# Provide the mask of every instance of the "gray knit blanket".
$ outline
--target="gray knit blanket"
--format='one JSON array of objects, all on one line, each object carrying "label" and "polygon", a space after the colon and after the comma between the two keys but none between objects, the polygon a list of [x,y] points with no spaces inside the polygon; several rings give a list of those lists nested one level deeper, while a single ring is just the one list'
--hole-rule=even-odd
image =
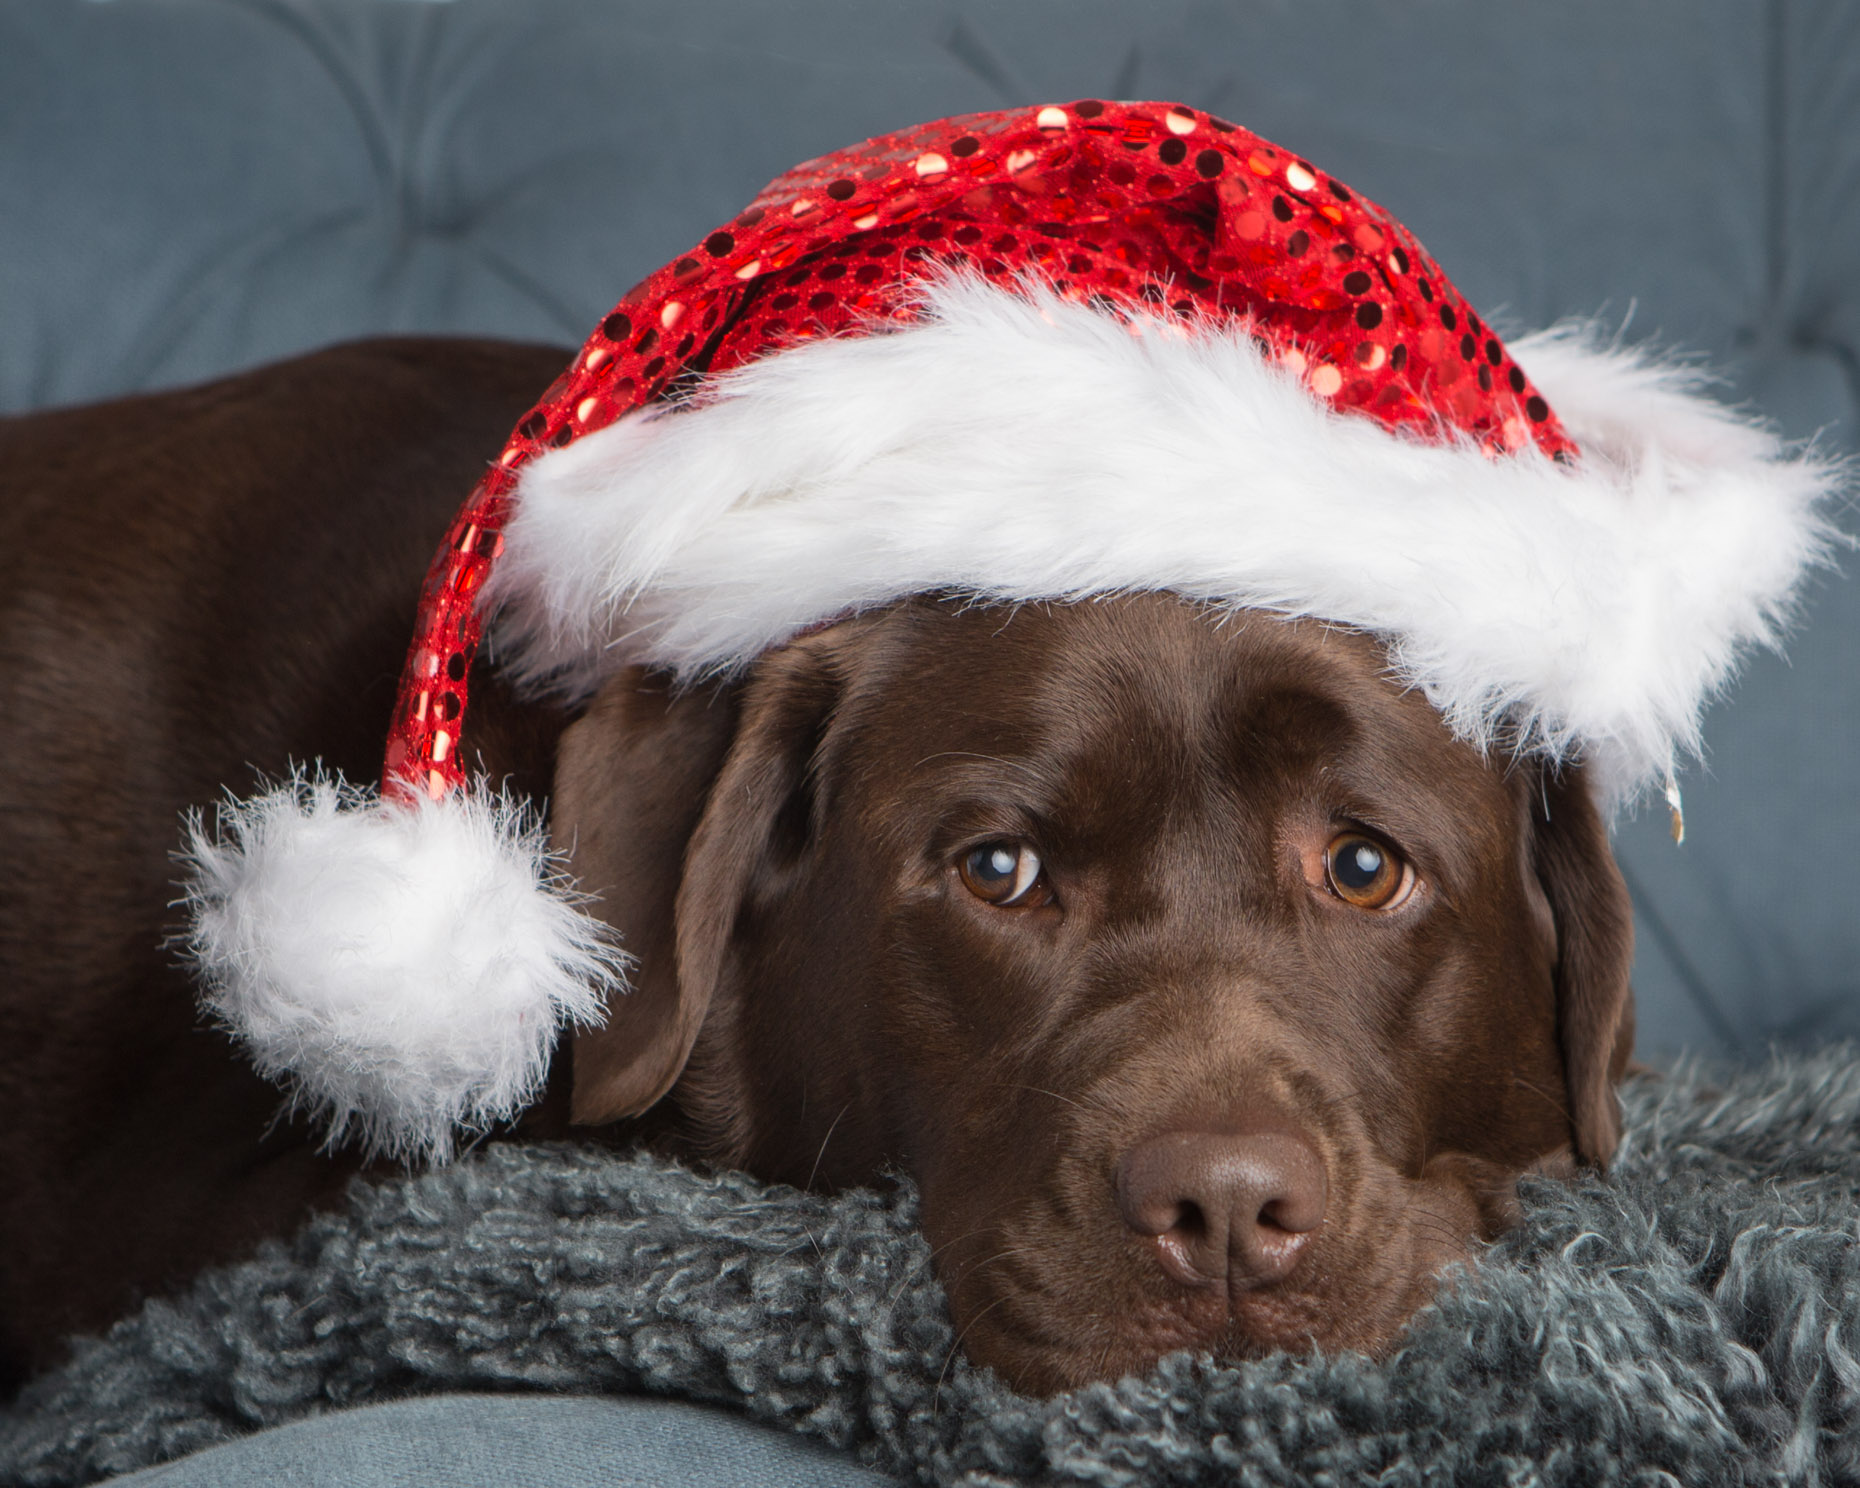
[{"label": "gray knit blanket", "polygon": [[1627,1140],[1607,1181],[1528,1185],[1525,1223],[1420,1315],[1393,1358],[1281,1356],[1235,1366],[1178,1354],[1144,1375],[1042,1402],[1016,1396],[958,1354],[907,1185],[824,1198],[655,1160],[567,1146],[494,1146],[446,1171],[357,1190],[349,1208],[127,1320],[29,1388],[0,1420],[0,1483],[75,1484],[176,1456],[262,1427],[371,1400],[449,1390],[657,1393],[713,1402],[844,1447],[880,1470],[934,1484],[1704,1484],[1860,1482],[1860,1077],[1853,1048],[1716,1077],[1694,1068],[1629,1084]]}]

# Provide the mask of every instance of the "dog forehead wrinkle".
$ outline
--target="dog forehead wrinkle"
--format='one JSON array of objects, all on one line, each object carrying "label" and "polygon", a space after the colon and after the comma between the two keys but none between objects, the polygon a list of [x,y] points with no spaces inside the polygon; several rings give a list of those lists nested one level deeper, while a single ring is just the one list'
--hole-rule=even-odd
[{"label": "dog forehead wrinkle", "polygon": [[[1022,614],[1003,632],[997,614],[971,609],[910,615],[885,635],[840,709],[823,755],[864,779],[866,797],[907,797],[930,810],[953,811],[969,804],[1011,806],[1030,818],[1079,829],[1103,814],[1106,803],[1126,804],[1133,792],[1151,792],[1188,774],[1192,761],[1179,737],[1155,728],[1152,701],[1134,677],[1122,688],[1106,688],[1102,674],[1077,668],[1074,644],[1089,606],[1061,606],[1058,615]],[[1148,768],[1166,747],[1175,756],[1160,769]]]}]

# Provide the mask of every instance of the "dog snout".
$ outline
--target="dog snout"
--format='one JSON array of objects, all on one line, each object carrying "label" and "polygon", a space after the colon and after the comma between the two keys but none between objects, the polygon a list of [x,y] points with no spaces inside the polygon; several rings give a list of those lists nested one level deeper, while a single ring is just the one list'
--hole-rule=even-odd
[{"label": "dog snout", "polygon": [[1286,1279],[1324,1221],[1329,1186],[1322,1157],[1308,1139],[1287,1130],[1235,1133],[1177,1130],[1145,1140],[1129,1150],[1117,1167],[1117,1197],[1124,1224],[1150,1244],[1165,1274],[1181,1285],[1245,1290]]}]

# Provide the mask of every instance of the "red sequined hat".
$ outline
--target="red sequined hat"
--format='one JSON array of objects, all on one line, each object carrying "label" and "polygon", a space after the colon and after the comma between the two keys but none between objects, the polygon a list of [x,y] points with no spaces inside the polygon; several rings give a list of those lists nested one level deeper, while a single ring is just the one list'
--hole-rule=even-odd
[{"label": "red sequined hat", "polygon": [[688,678],[733,671],[808,627],[916,592],[1052,601],[1138,588],[1328,619],[1379,635],[1395,668],[1469,741],[1586,760],[1614,801],[1665,777],[1744,646],[1771,641],[1800,574],[1828,539],[1814,509],[1836,476],[1696,394],[1687,376],[1561,330],[1505,346],[1398,221],[1314,165],[1232,124],[1178,104],[1086,102],[947,119],[867,142],[785,173],[732,221],[630,291],[528,415],[456,518],[424,587],[378,794],[306,779],[226,813],[219,838],[194,834],[194,945],[214,1010],[237,1030],[263,1068],[379,1148],[444,1155],[456,1126],[479,1130],[531,1099],[562,1021],[595,1019],[622,982],[622,957],[550,869],[536,824],[465,777],[469,674],[486,616],[496,615],[500,664],[524,680],[584,697],[621,666],[646,663]]}]

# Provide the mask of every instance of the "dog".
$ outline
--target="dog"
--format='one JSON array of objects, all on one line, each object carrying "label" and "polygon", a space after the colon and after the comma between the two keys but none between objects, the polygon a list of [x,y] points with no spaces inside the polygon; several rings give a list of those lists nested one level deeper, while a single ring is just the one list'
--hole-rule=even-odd
[{"label": "dog", "polygon": [[[476,767],[550,806],[551,841],[636,961],[631,991],[559,1052],[545,1096],[505,1136],[632,1142],[816,1189],[910,1174],[965,1350],[1018,1388],[1044,1394],[1142,1367],[1170,1350],[1387,1349],[1442,1275],[1512,1223],[1519,1175],[1605,1164],[1620,1135],[1614,1091],[1632,1048],[1631,908],[1582,770],[1482,752],[1457,738],[1365,633],[1135,592],[1087,602],[1007,607],[931,593],[852,615],[770,651],[742,678],[693,687],[630,668],[578,709],[519,694],[487,663],[472,674]],[[65,1334],[91,1329],[337,1201],[362,1160],[319,1150],[319,1136],[203,1017],[173,938],[181,814],[314,757],[355,781],[374,778],[421,574],[456,504],[566,353],[486,342],[401,340],[350,344],[201,387],[0,422],[0,1255],[0,1369],[10,1384],[56,1360]]]}]

